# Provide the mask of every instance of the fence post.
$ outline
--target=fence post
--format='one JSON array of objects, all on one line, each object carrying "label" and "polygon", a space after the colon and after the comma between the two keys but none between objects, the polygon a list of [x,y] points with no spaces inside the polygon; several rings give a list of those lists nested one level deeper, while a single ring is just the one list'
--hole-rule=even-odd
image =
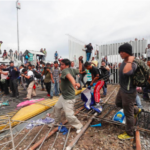
[{"label": "fence post", "polygon": [[15,148],[13,136],[11,124],[10,115],[9,117],[9,122],[10,132],[12,143],[12,149],[15,150]]}]

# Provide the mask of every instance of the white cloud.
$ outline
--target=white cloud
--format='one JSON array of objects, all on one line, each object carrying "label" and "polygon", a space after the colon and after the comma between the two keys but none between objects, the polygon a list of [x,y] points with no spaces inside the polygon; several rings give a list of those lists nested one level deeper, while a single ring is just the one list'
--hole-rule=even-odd
[{"label": "white cloud", "polygon": [[[23,51],[27,49],[38,50],[43,47],[47,49],[48,53],[48,57],[47,60],[53,60],[54,52],[58,51],[62,57],[68,57],[68,40],[66,34],[72,35],[87,43],[91,42],[97,44],[110,41],[116,41],[121,39],[125,39],[137,37],[142,38],[149,35],[150,29],[150,22],[149,18],[150,14],[149,5],[150,7],[150,1],[120,0],[113,1],[109,0],[104,1],[100,0],[85,1],[81,0],[63,0],[55,1],[57,0],[38,1],[20,0],[21,4],[21,10],[19,10],[19,19],[20,41],[20,49]],[[0,33],[0,39],[4,42],[2,46],[2,50],[5,49],[9,50],[11,48],[16,51],[17,47],[17,37],[16,16],[16,12],[15,1],[8,1],[0,1],[0,26],[1,24]]]}]

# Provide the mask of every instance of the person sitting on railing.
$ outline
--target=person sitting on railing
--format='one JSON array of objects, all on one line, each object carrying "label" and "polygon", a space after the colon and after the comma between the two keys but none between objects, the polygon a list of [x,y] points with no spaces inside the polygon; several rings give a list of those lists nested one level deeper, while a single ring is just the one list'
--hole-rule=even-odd
[{"label": "person sitting on railing", "polygon": [[17,60],[18,57],[18,54],[17,49],[14,54],[14,56]]},{"label": "person sitting on railing", "polygon": [[[39,61],[43,61],[43,55],[39,55]],[[43,53],[43,49],[41,47],[40,52]]]},{"label": "person sitting on railing", "polygon": [[3,57],[3,61],[4,60],[6,59],[8,55],[5,49],[2,57]]},{"label": "person sitting on railing", "polygon": [[12,60],[13,56],[13,50],[11,48],[9,51],[10,56],[10,60]]},{"label": "person sitting on railing", "polygon": [[44,54],[42,58],[42,61],[45,61],[47,53],[46,50],[46,48],[44,48],[43,53]]}]

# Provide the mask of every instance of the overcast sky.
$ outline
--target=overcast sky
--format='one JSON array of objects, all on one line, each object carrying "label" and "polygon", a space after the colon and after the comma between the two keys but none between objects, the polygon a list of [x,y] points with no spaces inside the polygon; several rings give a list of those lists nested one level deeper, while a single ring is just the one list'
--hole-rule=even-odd
[{"label": "overcast sky", "polygon": [[[141,38],[145,37],[149,37],[150,29],[150,7],[150,0],[145,1],[143,0],[138,1],[136,0],[96,0],[87,1],[79,0],[44,0],[40,1],[32,0],[20,0],[21,6],[21,10],[19,10],[19,20],[20,42],[20,49],[23,51],[27,49],[39,51],[41,47],[42,48],[47,48],[48,56],[47,60],[53,60],[55,50],[59,52],[60,56],[64,57],[68,57],[68,38],[66,34],[69,34],[84,42],[89,43],[98,44],[110,42],[117,41],[124,39],[131,39],[135,37]],[[0,41],[4,41],[3,42],[1,49],[9,50],[10,48],[17,51],[17,31],[16,2],[14,1],[0,0]]]}]

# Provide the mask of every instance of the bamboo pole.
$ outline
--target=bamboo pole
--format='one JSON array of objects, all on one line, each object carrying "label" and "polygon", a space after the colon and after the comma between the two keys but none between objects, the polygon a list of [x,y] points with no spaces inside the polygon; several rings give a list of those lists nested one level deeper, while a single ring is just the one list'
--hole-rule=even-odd
[{"label": "bamboo pole", "polygon": [[80,132],[73,140],[67,147],[66,150],[71,150],[78,141],[83,134],[89,126],[95,116],[97,116],[97,113],[95,113],[89,120],[86,124],[82,129]]}]

